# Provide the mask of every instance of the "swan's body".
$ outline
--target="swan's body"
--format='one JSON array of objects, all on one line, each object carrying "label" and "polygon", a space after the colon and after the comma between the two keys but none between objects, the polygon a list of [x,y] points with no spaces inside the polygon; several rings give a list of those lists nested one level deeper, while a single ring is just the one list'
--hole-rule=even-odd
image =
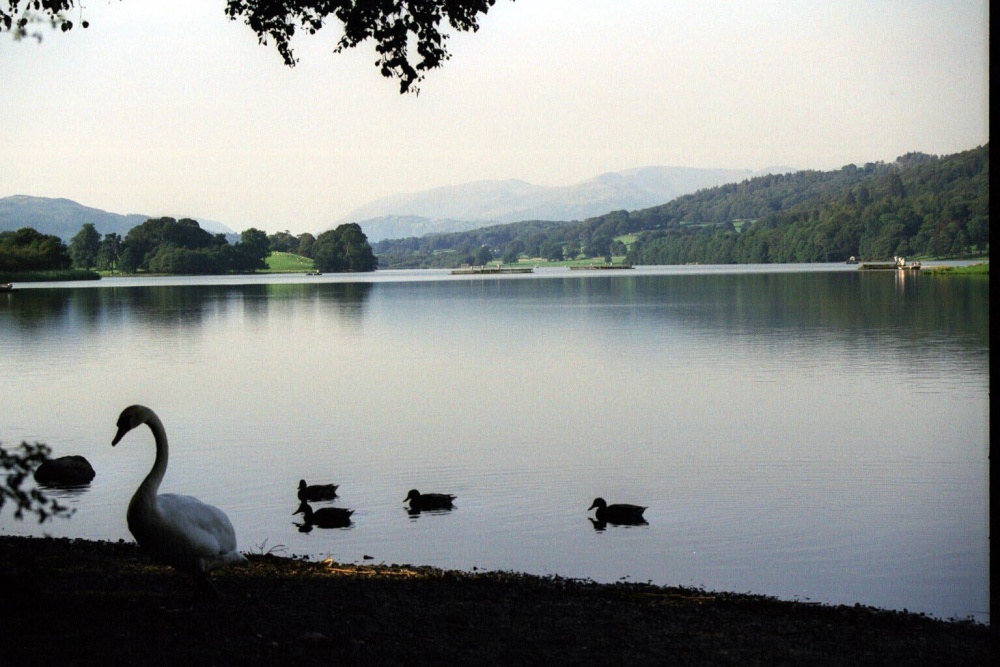
[{"label": "swan's body", "polygon": [[449,494],[443,494],[433,493],[421,494],[417,489],[411,489],[403,502],[409,501],[411,510],[419,511],[423,510],[446,509],[451,509],[456,496]]},{"label": "swan's body", "polygon": [[342,508],[328,507],[322,508],[314,511],[307,502],[303,500],[294,514],[302,513],[306,525],[310,526],[314,525],[323,528],[348,527],[351,522],[351,516],[354,511],[349,509]]},{"label": "swan's body", "polygon": [[118,430],[112,442],[113,447],[131,430],[146,423],[153,433],[156,446],[156,457],[151,470],[135,492],[128,506],[127,521],[130,530],[140,546],[155,558],[181,571],[196,575],[208,582],[207,573],[222,566],[246,562],[245,557],[238,551],[235,531],[231,522],[223,511],[192,496],[172,494],[156,494],[166,471],[168,460],[168,442],[163,424],[153,411],[143,406],[133,405],[123,410],[117,422]]},{"label": "swan's body", "polygon": [[334,500],[337,496],[338,485],[333,484],[317,485],[307,485],[304,479],[299,482],[297,497],[301,502],[312,501]]},{"label": "swan's body", "polygon": [[616,504],[608,505],[603,498],[597,497],[591,506],[588,510],[596,508],[595,516],[599,522],[603,522],[625,524],[634,524],[645,523],[643,513],[647,507],[630,504]]}]

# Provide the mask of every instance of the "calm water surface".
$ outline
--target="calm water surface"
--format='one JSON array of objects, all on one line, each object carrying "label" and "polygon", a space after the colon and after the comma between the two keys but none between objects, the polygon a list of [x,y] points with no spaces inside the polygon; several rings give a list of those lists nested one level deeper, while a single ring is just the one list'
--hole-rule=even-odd
[{"label": "calm water surface", "polygon": [[[650,267],[618,272],[537,271],[534,275],[481,278],[420,271],[355,275],[101,280],[86,284],[34,285],[0,296],[0,442],[9,447],[23,440],[46,442],[56,455],[83,454],[98,472],[88,490],[63,496],[77,510],[73,518],[39,525],[0,515],[2,533],[131,539],[124,520],[128,499],[153,462],[153,439],[145,428],[111,449],[117,415],[129,403],[147,404],[161,415],[172,443],[170,465],[162,490],[196,495],[227,510],[244,549],[360,561],[511,570],[613,581],[621,579],[755,593],[831,603],[862,604],[988,621],[989,281],[858,271],[852,266]],[[356,509],[350,529],[299,531],[295,488],[299,478],[342,485],[337,505]],[[647,505],[648,526],[596,528],[586,511],[594,497]],[[409,516],[401,502],[410,488],[459,496],[452,512]]]}]

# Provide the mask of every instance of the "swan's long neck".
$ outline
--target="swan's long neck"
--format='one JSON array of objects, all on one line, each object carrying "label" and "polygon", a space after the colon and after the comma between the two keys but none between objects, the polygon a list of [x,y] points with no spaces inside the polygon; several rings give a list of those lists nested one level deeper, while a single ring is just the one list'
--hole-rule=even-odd
[{"label": "swan's long neck", "polygon": [[138,488],[135,495],[136,500],[155,506],[155,500],[158,489],[166,472],[169,457],[167,437],[163,424],[154,413],[150,413],[146,421],[154,436],[156,448],[156,455],[152,468]]}]

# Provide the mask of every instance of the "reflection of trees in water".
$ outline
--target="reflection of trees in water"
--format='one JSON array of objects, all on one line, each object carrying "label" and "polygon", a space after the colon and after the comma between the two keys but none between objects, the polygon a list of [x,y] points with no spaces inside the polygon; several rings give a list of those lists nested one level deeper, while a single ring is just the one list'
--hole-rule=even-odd
[{"label": "reflection of trees in water", "polygon": [[[914,275],[900,279],[896,272],[778,272],[616,277],[612,279],[590,278],[524,282],[551,283],[539,286],[539,292],[547,298],[559,297],[563,302],[594,306],[598,317],[633,318],[637,325],[670,326],[695,329],[705,335],[764,335],[775,341],[818,340],[851,346],[860,339],[889,334],[905,347],[920,345],[931,339],[939,342],[943,334],[958,346],[989,349],[989,280],[968,276],[948,278]],[[627,315],[620,306],[631,306]]]},{"label": "reflection of trees in water", "polygon": [[206,317],[226,316],[235,308],[240,309],[248,322],[263,321],[272,315],[294,317],[308,311],[317,312],[351,324],[358,324],[364,318],[366,302],[373,286],[369,283],[316,283],[312,284],[216,285],[178,285],[94,288],[61,288],[21,290],[0,301],[0,324],[9,323],[26,334],[55,327],[98,331],[118,323],[131,322],[160,329],[201,327]]},{"label": "reflection of trees in water", "polygon": [[[898,340],[900,347],[917,347],[929,341],[982,351],[989,348],[989,283],[987,278],[905,275],[895,271],[877,272],[838,271],[834,272],[779,272],[527,279],[510,281],[469,281],[435,285],[460,299],[482,299],[494,304],[505,302],[525,313],[533,307],[587,307],[589,318],[608,318],[620,325],[688,328],[705,335],[768,337],[772,341],[836,344],[852,347],[867,338]],[[262,324],[270,318],[321,318],[348,327],[360,326],[366,314],[374,284],[362,281],[338,283],[317,282],[244,285],[188,285],[23,289],[0,297],[0,326],[31,336],[44,330],[103,331],[133,322],[163,329],[200,327],[206,318],[224,318],[238,308],[246,324]]]},{"label": "reflection of trees in water", "polygon": [[205,295],[200,293],[198,287],[178,286],[151,287],[67,288],[21,290],[9,303],[12,322],[29,331],[54,325],[89,330],[99,330],[118,320],[136,319],[145,324],[156,326],[188,326],[200,323]]},{"label": "reflection of trees in water", "polygon": [[315,283],[273,284],[246,286],[242,295],[244,314],[248,320],[264,321],[272,317],[287,319],[303,317],[328,317],[348,326],[358,326],[365,316],[367,302],[373,286],[368,282],[348,283]]},{"label": "reflection of trees in water", "polygon": [[12,293],[0,298],[0,324],[9,322],[18,329],[28,332],[39,330],[67,317],[72,292],[77,290],[61,289],[46,289],[42,290],[19,290],[16,294]]}]

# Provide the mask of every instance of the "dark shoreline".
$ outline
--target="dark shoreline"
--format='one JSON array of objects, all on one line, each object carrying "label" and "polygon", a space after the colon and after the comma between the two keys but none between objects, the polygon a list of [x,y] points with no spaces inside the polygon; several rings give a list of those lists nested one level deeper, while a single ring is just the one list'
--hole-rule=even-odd
[{"label": "dark shoreline", "polygon": [[991,651],[992,627],[968,621],[943,621],[916,614],[861,607],[782,601],[762,596],[628,583],[607,584],[505,572],[461,572],[405,565],[350,565],[265,555],[250,556],[249,566],[218,571],[212,576],[222,596],[212,601],[194,597],[191,579],[148,561],[133,543],[0,536],[0,659],[5,664],[211,664],[508,665],[537,664],[638,665],[642,664],[987,665]]}]

